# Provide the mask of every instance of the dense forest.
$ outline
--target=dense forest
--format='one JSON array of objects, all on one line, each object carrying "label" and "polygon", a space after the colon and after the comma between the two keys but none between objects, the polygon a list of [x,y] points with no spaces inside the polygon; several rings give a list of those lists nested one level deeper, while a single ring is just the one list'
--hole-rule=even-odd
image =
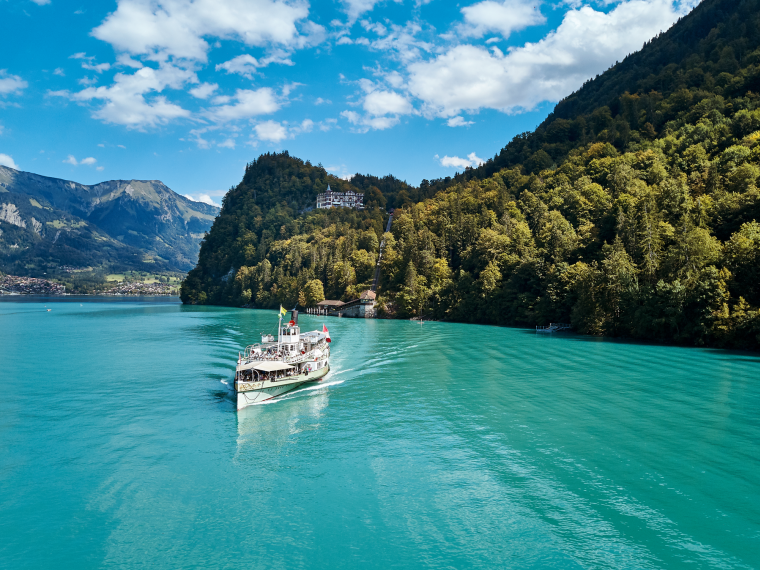
[{"label": "dense forest", "polygon": [[[422,314],[438,319],[522,326],[570,321],[579,332],[702,345],[760,349],[760,79],[760,0],[733,1],[706,0],[676,26],[563,101],[535,132],[515,138],[490,163],[447,180],[425,181],[416,189],[392,177],[356,176],[349,182],[332,178],[321,168],[283,154],[264,155],[249,165],[242,183],[227,194],[219,217],[202,245],[199,263],[182,286],[183,302],[257,306],[309,306],[325,297],[351,299],[369,286],[389,206],[397,208],[384,252],[378,307],[387,316],[405,318]],[[335,189],[352,187],[365,193],[366,210],[306,211],[329,182]]]}]

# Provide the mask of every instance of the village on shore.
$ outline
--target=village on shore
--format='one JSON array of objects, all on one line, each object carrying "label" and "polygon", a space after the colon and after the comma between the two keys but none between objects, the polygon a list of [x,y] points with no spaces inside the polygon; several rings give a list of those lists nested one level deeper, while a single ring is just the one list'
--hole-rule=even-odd
[{"label": "village on shore", "polygon": [[[5,275],[0,278],[0,295],[64,295],[68,294],[65,286],[48,279]],[[178,295],[178,285],[169,283],[122,282],[108,289],[94,293],[95,295],[118,296],[128,295],[137,296],[167,296]]]}]

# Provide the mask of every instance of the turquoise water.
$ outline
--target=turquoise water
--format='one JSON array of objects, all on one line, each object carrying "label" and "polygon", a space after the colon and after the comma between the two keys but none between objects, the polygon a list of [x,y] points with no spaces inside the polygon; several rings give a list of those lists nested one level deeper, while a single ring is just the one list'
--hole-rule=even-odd
[{"label": "turquoise water", "polygon": [[183,306],[164,300],[128,301],[0,302],[0,567],[7,568],[484,568],[760,568],[760,357],[750,354],[608,342],[574,336],[544,337],[525,330],[466,325],[300,317],[303,330],[328,325],[333,339],[332,372],[323,384],[305,388],[272,403],[236,411],[223,383],[231,381],[237,352],[275,324],[276,312]]}]

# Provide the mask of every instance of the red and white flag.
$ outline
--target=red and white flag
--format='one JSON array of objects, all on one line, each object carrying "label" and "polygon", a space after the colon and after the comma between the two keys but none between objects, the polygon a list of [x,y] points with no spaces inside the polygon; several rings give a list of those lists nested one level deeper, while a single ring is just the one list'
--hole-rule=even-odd
[{"label": "red and white flag", "polygon": [[326,340],[328,343],[332,341],[331,340],[327,327],[323,324],[323,330],[322,332],[326,334]]}]

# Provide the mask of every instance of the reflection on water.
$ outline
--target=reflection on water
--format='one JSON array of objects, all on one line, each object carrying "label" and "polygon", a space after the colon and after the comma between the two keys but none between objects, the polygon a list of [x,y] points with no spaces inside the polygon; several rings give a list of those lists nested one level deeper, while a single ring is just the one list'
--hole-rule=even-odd
[{"label": "reflection on water", "polygon": [[[760,358],[754,355],[562,337],[547,338],[512,329],[451,324],[336,319],[328,322],[333,339],[330,374],[319,384],[308,385],[276,399],[238,411],[229,391],[238,351],[276,321],[276,312],[152,303],[61,303],[49,314],[32,304],[0,304],[0,566],[12,568],[324,568],[432,569],[443,568],[760,568],[760,421]],[[53,398],[21,387],[39,375],[41,347],[58,391]],[[321,329],[323,319],[303,314],[302,329]]]},{"label": "reflection on water", "polygon": [[253,448],[264,445],[268,451],[285,445],[301,432],[320,429],[323,412],[329,402],[329,388],[337,383],[327,381],[323,384],[307,385],[283,396],[269,400],[257,405],[252,405],[237,411],[237,457]]}]

